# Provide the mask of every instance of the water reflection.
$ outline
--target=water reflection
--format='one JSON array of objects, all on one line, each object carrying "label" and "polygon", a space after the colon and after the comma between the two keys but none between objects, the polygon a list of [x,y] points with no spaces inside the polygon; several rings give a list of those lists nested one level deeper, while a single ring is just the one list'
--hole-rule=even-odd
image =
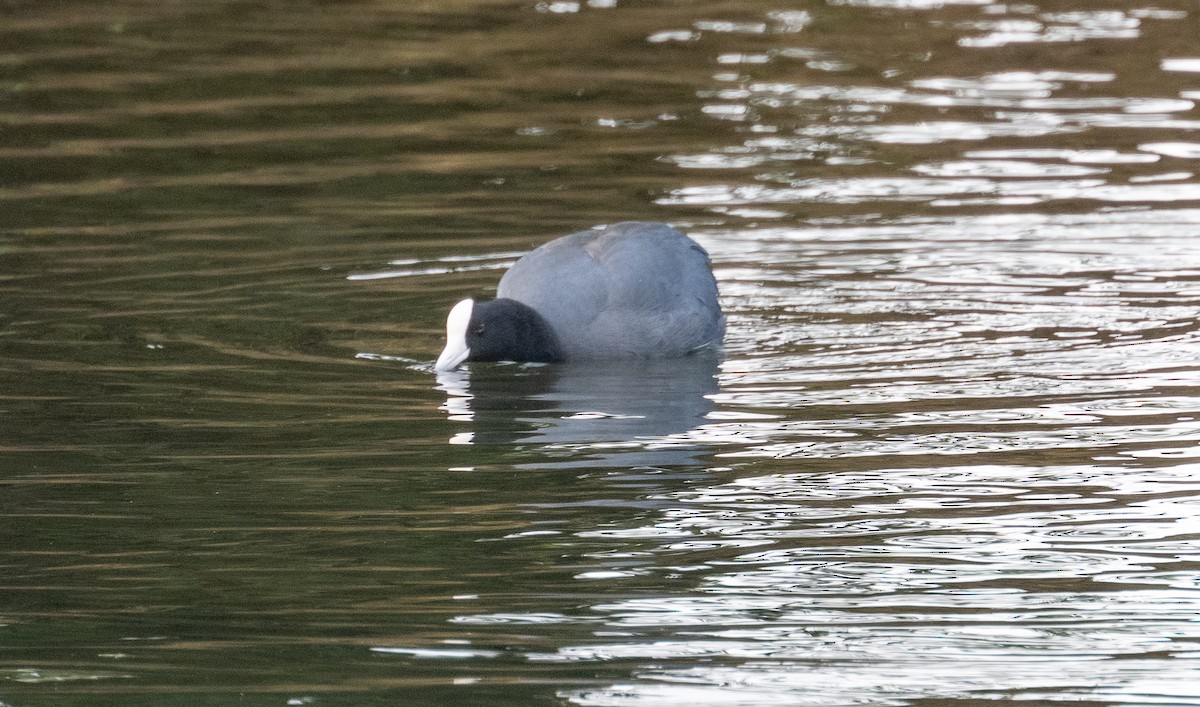
[{"label": "water reflection", "polygon": [[[715,407],[711,397],[717,393],[718,355],[706,354],[671,360],[583,362],[549,365],[506,365],[474,364],[466,370],[438,373],[438,389],[447,392],[447,399],[440,409],[465,428],[448,440],[452,444],[491,445],[531,445],[558,467],[615,466],[677,467],[691,465],[706,446],[685,436],[704,424]],[[550,461],[518,464],[523,468],[537,468]]]},{"label": "water reflection", "polygon": [[[643,555],[660,555],[663,575],[692,578],[688,591],[620,599],[590,607],[606,623],[594,642],[530,656],[532,660],[559,663],[634,660],[655,664],[640,671],[641,682],[569,693],[577,704],[623,704],[694,701],[697,687],[709,688],[701,704],[806,704],[805,695],[816,695],[811,704],[891,704],[893,699],[935,696],[968,699],[1044,687],[1061,689],[1064,670],[1077,682],[1135,690],[1152,670],[1165,682],[1183,686],[1191,669],[1171,656],[1194,657],[1196,585],[1177,570],[1177,560],[1195,529],[1192,466],[1150,471],[1118,467],[978,466],[762,475],[671,494],[675,507],[652,524],[586,534],[625,546],[638,541]],[[1109,591],[1115,581],[1125,586],[1118,594]],[[1055,667],[1030,669],[1048,659]],[[1175,686],[1171,695],[1192,694]]]}]

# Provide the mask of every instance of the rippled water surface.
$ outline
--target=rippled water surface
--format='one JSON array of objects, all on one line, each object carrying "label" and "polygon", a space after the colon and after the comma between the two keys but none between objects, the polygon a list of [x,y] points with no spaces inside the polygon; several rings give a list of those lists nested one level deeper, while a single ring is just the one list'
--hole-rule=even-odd
[{"label": "rippled water surface", "polygon": [[[994,701],[1104,705],[1200,705],[1200,9],[1190,0],[997,3],[980,0],[677,1],[17,2],[0,8],[0,705],[971,705]],[[537,366],[483,365],[435,376],[444,312],[465,294],[487,294],[519,254],[559,234],[625,219],[669,220],[711,251],[730,325],[724,355],[658,363]]]}]

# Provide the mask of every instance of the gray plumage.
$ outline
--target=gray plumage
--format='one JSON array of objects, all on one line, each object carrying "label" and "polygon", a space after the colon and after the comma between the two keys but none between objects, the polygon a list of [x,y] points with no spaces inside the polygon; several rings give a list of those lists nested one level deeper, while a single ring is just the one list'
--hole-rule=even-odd
[{"label": "gray plumage", "polygon": [[582,231],[549,242],[522,257],[501,279],[496,297],[517,300],[537,311],[554,329],[567,359],[650,358],[678,357],[704,347],[720,345],[726,323],[719,306],[717,288],[707,253],[694,241],[666,224],[650,222],[621,222],[602,229]]}]

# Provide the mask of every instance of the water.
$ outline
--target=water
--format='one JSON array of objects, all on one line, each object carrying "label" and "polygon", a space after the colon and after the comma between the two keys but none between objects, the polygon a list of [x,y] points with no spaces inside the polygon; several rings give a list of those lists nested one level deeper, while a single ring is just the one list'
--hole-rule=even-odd
[{"label": "water", "polygon": [[[703,705],[1200,704],[1200,454],[1200,162],[1200,13],[1191,2],[832,0],[822,3],[455,0],[441,3],[7,3],[0,24],[0,699],[2,705]],[[724,357],[638,365],[486,366],[435,376],[444,312],[465,294],[486,294],[519,253],[579,227],[634,218],[672,221],[711,250],[730,323]]]}]

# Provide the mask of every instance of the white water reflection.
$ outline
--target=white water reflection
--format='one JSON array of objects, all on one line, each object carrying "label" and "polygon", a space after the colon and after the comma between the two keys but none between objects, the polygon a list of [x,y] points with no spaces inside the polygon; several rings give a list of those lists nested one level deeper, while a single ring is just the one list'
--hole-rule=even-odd
[{"label": "white water reflection", "polygon": [[[1062,160],[1070,163],[1085,164],[1145,164],[1157,162],[1162,158],[1157,154],[1131,153],[1124,153],[1113,150],[1102,149],[1098,150],[1075,150],[1056,148],[1030,148],[1024,149],[975,150],[964,152],[964,157],[976,159],[997,160]],[[1138,149],[1147,149],[1144,145]]]},{"label": "white water reflection", "polygon": [[1200,73],[1200,58],[1170,58],[1162,60],[1161,67],[1164,71],[1177,72]]},{"label": "white water reflection", "polygon": [[1091,40],[1130,40],[1140,37],[1141,20],[1123,11],[1081,11],[1037,14],[1035,18],[1009,19],[966,22],[957,25],[962,29],[983,31],[985,34],[959,39],[960,46],[974,48],[994,48],[1013,44],[1079,42]]},{"label": "white water reflection", "polygon": [[[1049,202],[1079,200],[1122,203],[1183,202],[1200,202],[1200,184],[1194,183],[1165,185],[1137,183],[1124,185],[1113,185],[1097,179],[1085,179],[1001,181],[977,176],[961,176],[1009,171],[1004,176],[1032,176],[1056,170],[1031,164],[1020,166],[1026,174],[1013,174],[1017,167],[976,162],[969,170],[964,162],[948,166],[917,167],[915,171],[949,176],[954,178],[932,179],[893,177],[882,178],[806,179],[790,180],[787,187],[717,185],[698,187],[684,187],[659,200],[664,205],[702,205],[721,207],[761,204],[772,205],[814,203],[851,205],[884,202],[926,203],[934,206],[985,205],[1031,205]],[[1057,174],[1066,174],[1073,171],[1063,167]]]},{"label": "white water reflection", "polygon": [[1057,177],[1064,178],[1107,174],[1110,170],[1103,168],[1050,164],[1012,160],[977,160],[948,162],[916,166],[912,170],[923,175],[938,177],[979,177],[998,178],[1027,177],[1050,178]]},{"label": "white water reflection", "polygon": [[[561,693],[577,704],[654,704],[689,697],[700,687],[706,704],[887,704],[925,697],[980,699],[1000,695],[1034,697],[1041,690],[1096,699],[1106,694],[1081,684],[1133,690],[1152,674],[1180,686],[1193,677],[1200,627],[1192,618],[1200,609],[1193,573],[1178,570],[1200,558],[1189,539],[1196,534],[1196,467],[1023,467],[998,465],[754,476],[671,495],[672,509],[652,525],[582,535],[625,543],[641,538],[645,554],[660,556],[659,572],[679,575],[689,592],[592,605],[605,630],[643,638],[596,642],[531,656],[531,660],[561,662],[638,660],[658,664],[639,673],[639,682]],[[1079,623],[1079,614],[1095,615],[1098,620]]]},{"label": "white water reflection", "polygon": [[949,6],[961,5],[966,6],[979,6],[992,4],[992,0],[829,0],[830,5],[842,5],[858,7],[918,10],[926,10],[939,9]]},{"label": "white water reflection", "polygon": [[[1200,201],[1200,189],[1187,172],[1167,168],[1151,174],[1134,167],[1198,156],[1191,142],[1156,140],[1162,133],[1186,134],[1200,129],[1194,91],[1170,89],[1171,83],[1140,79],[1134,83],[1096,61],[1096,69],[1056,67],[1005,70],[994,62],[979,62],[994,69],[973,74],[921,72],[919,63],[905,71],[881,66],[835,77],[813,61],[847,70],[863,65],[847,52],[832,52],[818,44],[765,48],[747,39],[743,52],[727,43],[713,58],[738,70],[714,75],[711,89],[698,91],[704,116],[742,124],[740,140],[700,151],[665,155],[660,160],[699,173],[718,170],[729,175],[724,184],[695,179],[659,198],[660,205],[707,208],[715,213],[776,219],[793,212],[781,206],[813,204],[868,207],[880,203],[923,204],[937,208],[1015,208],[1083,201],[1120,204],[1193,203]],[[1149,8],[1045,12],[1034,6],[984,4],[975,20],[929,21],[931,30],[959,32],[958,43],[975,51],[1022,43],[1079,43],[1099,40],[1137,40],[1145,30],[1188,15],[1172,9]],[[838,4],[930,13],[948,3],[868,2]],[[1194,59],[1178,57],[1161,60],[1159,78],[1188,73]],[[1108,134],[1142,132],[1148,137],[1119,149],[1104,146]],[[1100,147],[1068,148],[1054,143],[1090,141]],[[965,142],[972,148],[957,156],[955,142]],[[820,166],[847,168],[833,176]],[[936,162],[922,156],[939,146]],[[907,159],[909,175],[896,174]]]},{"label": "white water reflection", "polygon": [[1178,142],[1172,142],[1170,143],[1149,143],[1138,146],[1140,149],[1165,156],[1183,159],[1200,159],[1200,143]]}]

